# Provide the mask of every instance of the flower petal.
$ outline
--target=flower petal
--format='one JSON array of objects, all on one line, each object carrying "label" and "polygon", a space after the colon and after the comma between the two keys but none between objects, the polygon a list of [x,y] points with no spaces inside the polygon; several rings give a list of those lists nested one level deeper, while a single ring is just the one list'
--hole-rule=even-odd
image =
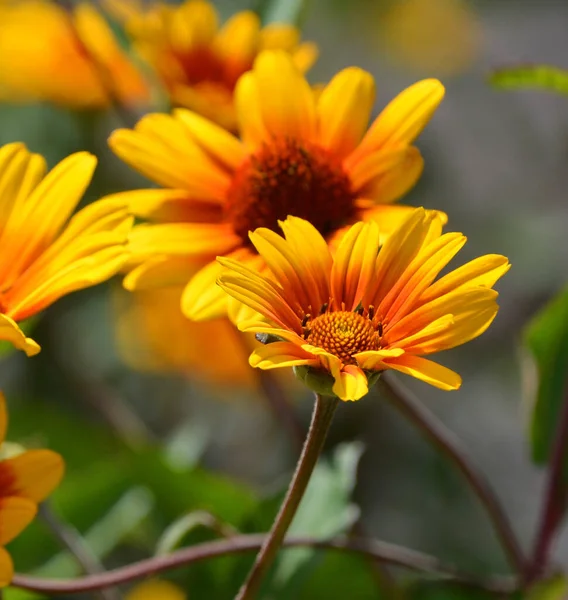
[{"label": "flower petal", "polygon": [[434,112],[444,97],[444,86],[436,79],[426,79],[411,86],[395,97],[380,114],[372,125],[359,146],[349,158],[348,163],[349,168],[370,153],[380,148],[390,148],[412,143],[430,120]]},{"label": "flower petal", "polygon": [[185,257],[167,256],[159,255],[155,257],[147,260],[130,271],[123,280],[123,285],[125,289],[130,291],[164,287],[175,285],[186,284],[195,272],[195,267],[190,260]]},{"label": "flower petal", "polygon": [[14,572],[13,562],[8,552],[4,548],[0,547],[0,588],[6,587],[11,583]]},{"label": "flower petal", "polygon": [[62,457],[58,454],[49,450],[30,450],[11,458],[0,461],[0,496],[16,496],[29,499],[37,503],[41,502],[55,489],[62,479],[64,471],[64,463]]},{"label": "flower petal", "polygon": [[301,140],[313,140],[316,128],[315,105],[314,95],[309,85],[301,73],[296,68],[290,55],[283,51],[273,51],[267,50],[260,53],[255,62],[253,72],[257,82],[262,118],[268,132],[274,136],[282,138],[290,137]]},{"label": "flower petal", "polygon": [[37,504],[27,498],[13,497],[0,497],[0,546],[7,544],[24,530],[35,517],[37,510]]},{"label": "flower petal", "polygon": [[334,300],[337,310],[343,310],[352,311],[357,307],[368,287],[370,279],[374,274],[379,247],[379,229],[376,223],[372,222],[364,223],[359,221],[343,236],[335,254],[331,275],[331,296]]},{"label": "flower petal", "polygon": [[357,401],[369,393],[367,377],[360,368],[353,365],[348,365],[336,374],[334,374],[335,382],[332,389],[336,396],[345,401]]},{"label": "flower petal", "polygon": [[456,291],[463,287],[473,287],[478,286],[492,288],[496,281],[506,273],[510,269],[510,264],[508,260],[505,256],[492,254],[479,257],[452,271],[430,286],[422,295],[420,299],[421,304],[426,303],[434,299],[452,291]]},{"label": "flower petal", "polygon": [[396,358],[404,354],[404,350],[400,348],[396,348],[394,349],[385,349],[374,351],[366,351],[355,354],[354,357],[357,361],[358,366],[362,369],[370,371],[379,371],[387,368],[388,366],[384,361],[389,358]]},{"label": "flower petal", "polygon": [[335,156],[342,159],[354,150],[361,140],[367,128],[375,96],[375,87],[373,77],[368,73],[356,67],[351,67],[342,71],[335,76],[322,92],[317,102],[318,130],[318,141],[321,146],[327,149]]},{"label": "flower petal", "polygon": [[263,120],[261,110],[261,99],[258,81],[254,73],[250,71],[240,77],[237,83],[235,90],[234,99],[241,138],[248,149],[249,148],[252,152],[263,144],[261,143],[270,141],[270,135]]},{"label": "flower petal", "polygon": [[255,349],[250,357],[249,362],[252,367],[260,368],[265,370],[274,368],[298,366],[303,365],[312,366],[316,366],[320,363],[313,355],[294,343],[285,341],[281,342],[274,342]]},{"label": "flower petal", "polygon": [[7,341],[13,344],[16,348],[25,352],[27,356],[33,356],[39,352],[41,348],[34,340],[25,336],[14,320],[4,314],[0,314],[0,340]]},{"label": "flower petal", "polygon": [[445,391],[456,390],[460,388],[462,380],[458,374],[451,370],[437,363],[421,357],[408,354],[406,353],[398,358],[392,359],[387,362],[389,368],[393,369],[412,376]]}]

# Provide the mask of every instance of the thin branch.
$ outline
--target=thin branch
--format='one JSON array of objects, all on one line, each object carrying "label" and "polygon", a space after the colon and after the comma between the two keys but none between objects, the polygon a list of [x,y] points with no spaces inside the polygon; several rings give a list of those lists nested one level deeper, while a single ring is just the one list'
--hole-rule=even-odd
[{"label": "thin branch", "polygon": [[[166,556],[157,556],[98,575],[93,575],[71,580],[54,580],[16,574],[11,582],[13,586],[35,592],[46,594],[72,594],[89,592],[139,579],[162,572],[197,563],[206,559],[255,551],[259,549],[267,537],[264,533],[238,536],[225,540],[218,540],[204,543],[185,548]],[[517,582],[513,577],[497,576],[481,580],[472,575],[464,573],[432,556],[389,543],[378,541],[344,537],[328,540],[320,540],[309,537],[294,536],[284,540],[283,546],[287,548],[296,547],[308,547],[357,553],[389,564],[451,580],[467,586],[501,594],[511,594],[517,590]]]},{"label": "thin branch", "polygon": [[[43,502],[39,508],[39,516],[59,541],[62,546],[67,549],[81,567],[84,572],[89,575],[96,575],[105,571],[104,567],[90,550],[80,534],[74,527],[67,523],[62,521],[52,509],[49,502]],[[120,600],[121,597],[117,590],[110,587],[99,590],[99,594],[101,600]]]},{"label": "thin branch", "polygon": [[564,400],[557,429],[555,434],[548,474],[548,480],[543,508],[530,564],[527,574],[527,579],[531,582],[538,578],[546,568],[552,542],[566,510],[568,498],[564,476],[565,461],[568,444],[568,393]]},{"label": "thin branch", "polygon": [[526,559],[506,513],[492,488],[481,471],[472,463],[460,441],[439,419],[397,382],[385,374],[380,378],[378,383],[397,409],[401,411],[444,455],[452,461],[462,474],[484,507],[502,544],[511,565],[517,574],[524,574],[527,564]]}]

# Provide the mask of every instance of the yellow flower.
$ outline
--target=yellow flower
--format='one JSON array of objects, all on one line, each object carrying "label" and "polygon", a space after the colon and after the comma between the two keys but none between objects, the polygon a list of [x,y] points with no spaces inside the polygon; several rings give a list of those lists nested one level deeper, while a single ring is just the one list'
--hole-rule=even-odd
[{"label": "yellow flower", "polygon": [[96,158],[85,152],[76,153],[63,160],[47,174],[45,161],[42,156],[29,152],[23,144],[15,143],[0,147],[0,340],[6,340],[29,355],[36,354],[41,349],[34,340],[27,338],[17,324],[38,313],[65,294],[100,283],[115,274],[123,265],[127,257],[126,240],[132,224],[126,205],[120,200],[101,200],[88,206],[69,219],[90,181],[96,165]]},{"label": "yellow flower", "polygon": [[213,120],[230,131],[236,129],[236,118],[233,95],[236,82],[241,75],[250,69],[257,54],[264,49],[281,49],[289,52],[298,68],[304,71],[311,67],[317,56],[317,49],[313,43],[300,43],[300,34],[296,28],[283,24],[274,24],[261,28],[258,16],[251,11],[239,12],[219,29],[218,16],[212,4],[203,0],[186,0],[178,6],[168,5],[162,2],[152,4],[146,9],[138,2],[118,3],[117,11],[125,18],[127,31],[136,50],[155,70],[173,104],[189,108]]},{"label": "yellow flower", "polygon": [[[3,547],[18,535],[33,519],[37,511],[37,504],[45,499],[59,483],[63,475],[64,465],[62,458],[57,454],[48,450],[30,450],[4,460],[0,460],[0,587],[5,587],[10,583],[13,573],[13,565],[10,556]],[[4,397],[0,392],[0,450],[6,434],[7,422],[7,415]]]},{"label": "yellow flower", "polygon": [[179,587],[165,580],[149,580],[134,587],[126,596],[126,600],[187,600],[187,595]]},{"label": "yellow flower", "polygon": [[182,281],[188,261],[198,258],[212,260],[186,286],[181,303],[186,316],[198,320],[223,315],[227,306],[227,297],[214,284],[221,268],[212,258],[217,255],[226,255],[262,268],[262,262],[249,240],[248,232],[262,226],[277,231],[279,219],[292,215],[308,219],[333,245],[343,233],[345,226],[359,220],[377,220],[385,237],[409,213],[410,207],[389,205],[412,187],[422,173],[423,161],[413,142],[432,115],[445,93],[440,81],[424,80],[407,89],[391,102],[366,131],[374,100],[374,83],[371,75],[355,67],[339,72],[317,97],[286,53],[266,50],[256,59],[253,70],[242,76],[237,85],[236,96],[242,141],[195,113],[180,108],[172,116],[154,113],[143,118],[134,130],[122,129],[113,133],[109,144],[122,159],[165,188],[125,192],[133,213],[152,222],[135,227],[130,240],[132,258],[125,284],[128,290]]},{"label": "yellow flower", "polygon": [[333,393],[343,400],[356,400],[368,393],[368,376],[386,369],[396,369],[445,390],[458,389],[462,381],[458,374],[421,356],[458,346],[482,334],[497,314],[496,292],[490,288],[510,268],[507,258],[497,255],[486,255],[472,261],[435,281],[440,272],[464,245],[466,238],[460,233],[441,234],[440,222],[421,209],[416,209],[379,249],[379,229],[376,223],[355,223],[345,235],[333,255],[321,234],[307,221],[292,216],[280,224],[286,239],[269,229],[259,228],[249,238],[270,268],[270,278],[233,259],[219,258],[219,262],[227,269],[219,278],[219,285],[229,294],[264,316],[266,323],[256,319],[240,322],[241,331],[269,334],[279,339],[256,350],[249,359],[252,366],[267,369],[292,366],[330,374],[333,379]]},{"label": "yellow flower", "polygon": [[86,109],[107,107],[113,100],[128,105],[144,104],[149,98],[149,90],[141,75],[120,47],[108,25],[94,7],[86,3],[77,5],[71,14],[56,3],[45,0],[23,0],[0,8],[0,99],[12,101],[47,101],[73,108]]},{"label": "yellow flower", "polygon": [[[254,386],[256,382],[255,374],[248,364],[247,357],[257,344],[252,333],[245,337],[237,332],[228,319],[219,319],[207,322],[195,322],[187,319],[181,312],[179,299],[182,289],[179,285],[165,288],[142,290],[130,293],[117,289],[114,299],[116,308],[116,331],[118,347],[121,356],[128,366],[136,370],[163,373],[178,373],[206,383],[218,386]],[[215,356],[215,361],[211,361],[211,356]]]}]

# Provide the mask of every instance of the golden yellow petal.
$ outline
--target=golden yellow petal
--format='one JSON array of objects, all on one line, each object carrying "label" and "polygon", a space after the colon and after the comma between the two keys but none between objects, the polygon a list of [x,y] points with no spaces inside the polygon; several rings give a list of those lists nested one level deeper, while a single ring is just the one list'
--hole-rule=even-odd
[{"label": "golden yellow petal", "polygon": [[40,346],[32,339],[25,336],[14,320],[4,314],[0,314],[0,340],[7,341],[13,344],[16,348],[25,352],[27,356],[33,356],[40,352]]},{"label": "golden yellow petal", "polygon": [[285,341],[281,342],[275,342],[256,348],[250,357],[249,362],[252,367],[260,368],[264,370],[276,368],[298,366],[304,365],[311,366],[316,366],[318,363],[318,359],[298,345]]},{"label": "golden yellow petal", "polygon": [[60,455],[49,450],[30,450],[11,458],[0,461],[0,479],[3,483],[0,495],[22,497],[37,503],[46,499],[59,484],[63,476],[64,470],[64,461]]},{"label": "golden yellow petal", "polygon": [[282,51],[265,50],[259,54],[254,64],[253,73],[258,87],[260,110],[266,130],[272,135],[278,137],[289,137],[301,140],[314,141],[316,130],[315,98],[309,84],[295,66],[290,55]]},{"label": "golden yellow petal", "polygon": [[319,97],[317,105],[318,129],[318,141],[321,146],[327,149],[334,155],[342,159],[352,152],[360,142],[367,128],[375,96],[375,86],[373,78],[370,74],[356,67],[352,67],[339,72],[324,89]]},{"label": "golden yellow petal", "polygon": [[26,498],[12,497],[0,497],[0,545],[5,545],[17,536],[26,528],[36,515],[37,509],[36,503]]},{"label": "golden yellow petal", "polygon": [[9,585],[12,579],[14,571],[12,560],[8,552],[4,548],[0,547],[0,589]]},{"label": "golden yellow petal", "polygon": [[269,142],[271,138],[266,126],[263,120],[261,110],[261,100],[260,91],[257,78],[253,72],[248,72],[241,76],[236,85],[234,98],[240,135],[241,139],[249,150],[253,151],[262,145],[264,141]]},{"label": "golden yellow petal", "polygon": [[388,361],[389,368],[396,370],[416,378],[445,391],[449,391],[459,389],[462,381],[460,376],[453,371],[435,362],[416,356],[405,354],[400,357]]}]

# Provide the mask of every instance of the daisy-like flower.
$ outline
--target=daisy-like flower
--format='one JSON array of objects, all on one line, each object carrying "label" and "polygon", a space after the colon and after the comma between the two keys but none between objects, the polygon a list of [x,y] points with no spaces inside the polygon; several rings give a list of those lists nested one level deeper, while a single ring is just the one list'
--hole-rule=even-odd
[{"label": "daisy-like flower", "polygon": [[154,113],[143,118],[134,130],[122,129],[113,133],[109,144],[122,159],[165,188],[125,192],[133,213],[151,222],[135,227],[130,239],[131,259],[125,283],[127,290],[182,281],[189,260],[211,260],[186,286],[182,299],[183,312],[195,321],[220,316],[227,310],[227,297],[214,283],[221,269],[213,258],[223,254],[262,268],[263,264],[247,234],[261,226],[278,232],[278,220],[292,215],[307,219],[333,245],[348,225],[359,220],[378,220],[384,238],[407,216],[410,207],[390,205],[414,185],[424,166],[419,150],[411,144],[424,127],[443,97],[444,87],[436,80],[424,80],[405,90],[387,106],[367,130],[374,99],[373,76],[358,68],[349,68],[336,75],[320,94],[315,94],[288,54],[267,50],[257,57],[253,69],[242,76],[236,87],[241,140],[194,113],[180,108],[172,116]]},{"label": "daisy-like flower", "polygon": [[4,397],[0,392],[0,588],[9,585],[13,575],[13,564],[10,556],[4,546],[18,535],[35,517],[38,503],[44,500],[58,485],[63,475],[64,465],[62,458],[57,454],[48,450],[31,450],[3,459],[3,443],[5,439],[7,424],[7,415]]},{"label": "daisy-like flower", "polygon": [[120,270],[127,258],[126,240],[132,225],[132,219],[124,202],[114,199],[96,201],[69,218],[90,182],[96,163],[96,158],[85,152],[76,153],[63,160],[48,173],[45,161],[41,155],[30,153],[23,144],[15,143],[0,147],[0,340],[7,340],[30,356],[41,350],[37,343],[23,333],[18,324],[35,315],[66,294],[104,281]]},{"label": "daisy-like flower", "polygon": [[20,0],[0,7],[0,99],[19,102],[24,101],[46,101],[75,109],[98,109],[108,107],[114,100],[128,106],[145,104],[149,99],[149,88],[138,70],[120,47],[107,23],[94,7],[86,3],[78,4],[70,14],[55,2],[44,0]]},{"label": "daisy-like flower", "polygon": [[145,8],[141,2],[117,0],[108,4],[117,5],[114,13],[120,13],[125,20],[125,29],[138,53],[152,66],[174,105],[189,108],[213,120],[229,130],[237,128],[233,94],[238,78],[251,68],[256,55],[264,49],[281,49],[289,52],[296,66],[303,71],[309,69],[317,57],[317,49],[313,43],[300,43],[300,33],[295,27],[284,24],[272,24],[262,28],[258,16],[250,10],[237,13],[220,28],[217,12],[212,4],[204,0],[186,0],[176,7],[159,1]]},{"label": "daisy-like flower", "polygon": [[308,380],[319,382],[318,375],[331,375],[329,391],[343,400],[356,400],[368,393],[369,377],[380,371],[392,369],[408,374],[444,390],[459,389],[461,380],[458,374],[422,356],[460,345],[482,334],[494,319],[498,309],[493,285],[509,268],[508,259],[498,255],[482,256],[436,280],[440,272],[464,245],[466,238],[460,233],[441,234],[440,223],[422,209],[416,209],[379,249],[379,228],[376,223],[355,223],[345,235],[333,255],[321,234],[307,221],[292,217],[281,223],[285,239],[270,229],[261,228],[250,234],[251,241],[270,269],[270,277],[262,275],[247,265],[227,257],[218,259],[226,270],[219,278],[219,284],[226,292],[262,315],[267,321],[245,320],[238,325],[241,330],[266,335],[277,340],[258,349],[250,356],[250,365],[262,369],[296,366]]}]

